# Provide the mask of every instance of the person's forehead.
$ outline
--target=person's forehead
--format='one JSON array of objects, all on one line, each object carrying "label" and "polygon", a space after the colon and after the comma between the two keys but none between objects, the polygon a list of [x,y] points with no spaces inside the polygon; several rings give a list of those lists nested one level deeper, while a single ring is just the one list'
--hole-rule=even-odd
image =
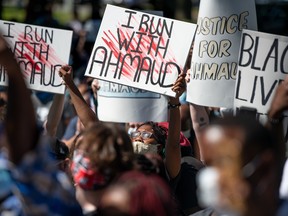
[{"label": "person's forehead", "polygon": [[138,130],[139,131],[146,131],[153,132],[153,129],[151,125],[143,125],[139,127]]}]

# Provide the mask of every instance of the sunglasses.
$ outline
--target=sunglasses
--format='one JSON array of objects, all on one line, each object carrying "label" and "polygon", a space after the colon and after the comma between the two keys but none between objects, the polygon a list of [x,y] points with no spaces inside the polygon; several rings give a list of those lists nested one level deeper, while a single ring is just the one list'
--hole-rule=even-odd
[{"label": "sunglasses", "polygon": [[141,138],[145,140],[146,139],[152,138],[150,137],[154,134],[151,132],[145,131],[139,132],[141,131],[134,131],[130,133],[130,137],[133,139],[134,139],[140,136]]}]

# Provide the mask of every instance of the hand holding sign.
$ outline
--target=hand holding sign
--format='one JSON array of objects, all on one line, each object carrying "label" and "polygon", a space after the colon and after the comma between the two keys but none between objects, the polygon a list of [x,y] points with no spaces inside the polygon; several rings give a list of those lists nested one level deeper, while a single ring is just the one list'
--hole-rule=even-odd
[{"label": "hand holding sign", "polygon": [[[29,88],[39,91],[44,91],[63,94],[65,89],[61,83],[61,79],[57,76],[57,72],[62,65],[68,62],[70,54],[70,50],[72,38],[72,31],[51,28],[33,25],[0,20],[1,35],[6,39],[9,47],[15,56],[15,58],[18,63],[27,83]],[[7,79],[4,66],[0,64],[0,85],[7,85]]]},{"label": "hand holding sign", "polygon": [[186,89],[186,85],[185,78],[186,75],[182,72],[178,77],[174,84],[173,83],[172,91],[176,92],[176,98],[178,98],[183,94]]},{"label": "hand holding sign", "polygon": [[91,87],[94,97],[97,98],[97,93],[99,89],[100,91],[100,84],[98,79],[93,79],[92,84],[91,82]]},{"label": "hand holding sign", "polygon": [[[158,93],[170,96],[176,96],[171,89],[173,84],[185,66],[185,58],[188,54],[196,29],[196,25],[140,12],[118,7],[107,5],[101,24],[97,38],[86,70],[85,75],[107,81]],[[117,19],[114,18],[117,13]]]},{"label": "hand holding sign", "polygon": [[286,76],[285,80],[281,82],[277,88],[273,99],[271,105],[270,109],[268,113],[269,118],[275,119],[279,119],[282,117],[282,113],[286,110],[288,109],[288,76]]},{"label": "hand holding sign", "polygon": [[63,80],[63,82],[62,83],[66,85],[68,85],[72,83],[73,82],[72,73],[72,67],[68,65],[65,65],[61,67],[59,71],[59,75]]}]

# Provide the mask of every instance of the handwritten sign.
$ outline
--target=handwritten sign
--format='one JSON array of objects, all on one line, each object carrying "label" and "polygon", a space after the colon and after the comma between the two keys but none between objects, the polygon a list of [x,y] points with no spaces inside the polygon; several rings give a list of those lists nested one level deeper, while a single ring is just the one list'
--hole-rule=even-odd
[{"label": "handwritten sign", "polygon": [[168,102],[166,97],[162,95],[131,87],[123,85],[113,83],[105,81],[99,81],[100,87],[97,98],[98,104],[97,112],[100,120],[102,121],[117,122],[144,122],[149,121],[162,122],[167,121],[168,112],[167,111],[167,106]]},{"label": "handwritten sign", "polygon": [[198,27],[195,39],[191,67],[191,81],[188,87],[187,101],[201,105],[217,107],[233,107],[234,90],[237,71],[237,64],[241,34],[243,29],[249,29],[256,30],[257,28],[255,4],[253,0],[245,0],[241,1],[235,0],[201,0],[198,17]]},{"label": "handwritten sign", "polygon": [[266,115],[271,104],[272,99],[278,84],[282,82],[288,73],[288,37],[286,37],[247,30],[243,30],[240,49],[238,70],[238,74],[236,83],[234,104],[236,108],[243,106],[256,108],[259,116],[262,115]]},{"label": "handwritten sign", "polygon": [[110,5],[107,5],[98,35],[86,71],[84,75],[108,81],[154,92],[171,96],[175,95],[171,88],[184,66],[196,29],[196,25],[194,24],[169,19],[150,14],[139,12]]},{"label": "handwritten sign", "polygon": [[[13,22],[0,20],[0,30],[3,36],[7,41],[19,64],[27,83],[28,87],[35,90],[64,94],[65,87],[61,83],[62,79],[58,76],[58,71],[61,65],[68,63],[72,38],[72,31],[50,28]],[[0,66],[0,85],[7,85],[7,77],[4,66]]]}]

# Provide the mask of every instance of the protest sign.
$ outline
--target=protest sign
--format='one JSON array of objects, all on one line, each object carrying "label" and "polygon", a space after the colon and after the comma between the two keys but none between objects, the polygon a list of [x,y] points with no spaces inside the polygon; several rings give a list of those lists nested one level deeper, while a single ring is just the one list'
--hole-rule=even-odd
[{"label": "protest sign", "polygon": [[191,67],[191,80],[188,86],[187,100],[193,103],[206,106],[219,107],[224,107],[233,108],[234,89],[237,71],[237,64],[241,34],[243,29],[248,29],[257,30],[257,25],[255,5],[254,0],[201,0],[199,9],[198,20],[198,28],[196,34],[194,43]]},{"label": "protest sign", "polygon": [[[111,5],[107,5],[97,38],[86,71],[84,75],[104,80],[154,92],[171,96],[175,95],[171,88],[184,66],[194,35],[196,28],[195,24],[188,23],[174,20]],[[117,19],[114,17],[117,13]]]},{"label": "protest sign", "polygon": [[[70,50],[72,38],[72,31],[51,28],[32,25],[0,20],[0,30],[3,36],[6,40],[10,48],[15,55],[15,57],[19,64],[27,84],[30,89],[63,94],[65,90],[65,86],[62,85],[62,79],[58,76],[58,71],[63,64],[67,64],[69,60]],[[7,85],[7,78],[4,67],[0,65],[0,85]]]},{"label": "protest sign", "polygon": [[247,107],[256,108],[258,113],[258,117],[267,115],[275,90],[280,82],[284,80],[288,73],[288,37],[246,30],[243,30],[240,49],[238,67],[238,73],[236,83],[234,104],[236,109],[242,106]]},{"label": "protest sign", "polygon": [[162,95],[144,90],[139,89],[105,81],[99,81],[100,87],[99,91],[97,93],[98,108],[97,109],[98,116],[101,121],[118,122],[142,122],[151,121],[160,122],[167,121],[168,112],[167,111],[167,106],[168,102],[166,97]]}]

